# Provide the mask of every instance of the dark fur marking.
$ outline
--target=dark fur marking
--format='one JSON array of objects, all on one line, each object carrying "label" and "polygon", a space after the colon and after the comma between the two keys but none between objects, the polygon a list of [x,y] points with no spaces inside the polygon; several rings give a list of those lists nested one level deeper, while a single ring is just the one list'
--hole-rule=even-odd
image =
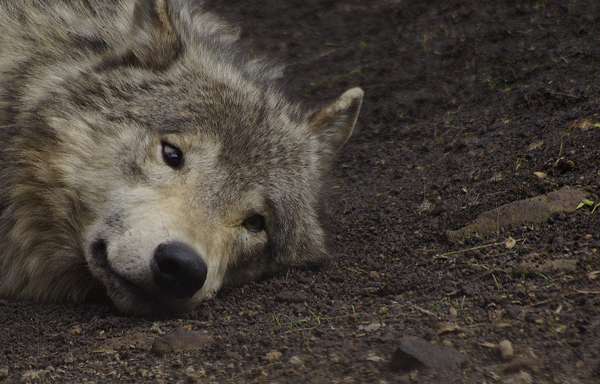
[{"label": "dark fur marking", "polygon": [[106,51],[109,47],[107,42],[103,39],[99,37],[92,37],[84,36],[74,33],[70,35],[73,40],[74,44],[81,47],[88,47],[92,52],[97,53],[101,53]]},{"label": "dark fur marking", "polygon": [[108,261],[107,244],[104,239],[98,239],[94,241],[90,247],[90,253],[95,261],[103,268],[111,268]]},{"label": "dark fur marking", "polygon": [[120,233],[121,233],[125,232],[128,228],[127,227],[124,223],[122,219],[121,213],[114,213],[110,215],[105,219],[106,226],[110,228],[115,230]]},{"label": "dark fur marking", "polygon": [[147,180],[147,176],[144,174],[143,170],[139,164],[134,160],[131,160],[128,165],[126,169],[126,175],[132,178],[137,181],[146,180]]},{"label": "dark fur marking", "polygon": [[11,125],[16,123],[16,115],[19,114],[21,106],[21,99],[23,91],[22,85],[25,84],[32,70],[37,65],[37,57],[32,56],[19,63],[19,65],[8,71],[6,78],[11,80],[4,83],[0,84],[0,90],[5,90],[0,95],[0,99],[2,99],[2,104],[3,108],[0,109],[0,123],[3,125]]}]

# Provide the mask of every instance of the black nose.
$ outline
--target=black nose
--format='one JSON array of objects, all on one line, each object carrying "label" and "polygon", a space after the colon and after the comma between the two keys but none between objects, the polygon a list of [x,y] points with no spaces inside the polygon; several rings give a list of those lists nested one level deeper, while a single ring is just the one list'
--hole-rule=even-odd
[{"label": "black nose", "polygon": [[160,244],[156,249],[152,266],[154,281],[157,286],[162,292],[167,294],[176,298],[190,298],[203,286],[206,279],[207,271],[207,266],[199,255],[193,250],[184,244],[175,242]]}]

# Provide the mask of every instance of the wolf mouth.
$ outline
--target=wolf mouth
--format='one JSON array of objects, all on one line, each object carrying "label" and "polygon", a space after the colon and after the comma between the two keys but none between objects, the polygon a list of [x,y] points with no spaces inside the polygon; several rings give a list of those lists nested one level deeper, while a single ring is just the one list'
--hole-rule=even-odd
[{"label": "wolf mouth", "polygon": [[[161,299],[159,294],[150,291],[132,282],[118,273],[112,268],[108,259],[107,242],[103,239],[97,239],[92,244],[90,248],[91,254],[93,259],[103,272],[103,283],[105,284],[108,294],[119,308],[125,312],[146,313],[151,313],[158,314],[169,313],[178,309],[173,304],[169,305]],[[120,302],[127,303],[128,308],[121,308]],[[130,295],[130,298],[125,298]]]}]

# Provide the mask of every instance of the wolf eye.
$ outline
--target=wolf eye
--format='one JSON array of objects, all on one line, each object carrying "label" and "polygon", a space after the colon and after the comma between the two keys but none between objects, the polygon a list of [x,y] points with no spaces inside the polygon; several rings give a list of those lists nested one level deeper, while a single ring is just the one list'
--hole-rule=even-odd
[{"label": "wolf eye", "polygon": [[247,218],[243,223],[244,227],[249,231],[257,233],[262,232],[265,228],[265,218],[260,215],[256,214]]},{"label": "wolf eye", "polygon": [[162,142],[162,153],[164,162],[169,166],[175,169],[178,169],[182,167],[184,162],[183,152],[178,148],[166,142]]}]

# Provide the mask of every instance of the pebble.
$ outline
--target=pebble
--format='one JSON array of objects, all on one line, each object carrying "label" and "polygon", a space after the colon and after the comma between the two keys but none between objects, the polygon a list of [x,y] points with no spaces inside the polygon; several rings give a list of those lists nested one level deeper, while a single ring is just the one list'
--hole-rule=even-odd
[{"label": "pebble", "polygon": [[303,366],[304,364],[303,359],[299,356],[293,356],[289,359],[289,363],[293,366]]},{"label": "pebble", "polygon": [[266,354],[266,359],[270,362],[274,362],[280,359],[282,355],[282,353],[278,351],[273,350]]},{"label": "pebble", "polygon": [[381,357],[373,353],[369,353],[365,360],[375,362],[381,362],[385,360]]},{"label": "pebble", "polygon": [[454,323],[444,323],[440,324],[438,329],[437,332],[438,335],[441,335],[449,333],[458,333],[462,332],[462,329],[458,324]]},{"label": "pebble", "polygon": [[422,339],[415,337],[404,337],[399,340],[397,349],[393,354],[390,363],[390,368],[394,371],[411,371],[422,367],[437,370],[455,369],[464,366],[467,362],[467,357],[454,348],[444,347],[436,344],[432,344]]},{"label": "pebble", "polygon": [[503,360],[511,360],[514,355],[514,350],[511,342],[507,340],[503,340],[499,343],[498,348],[500,355]]},{"label": "pebble", "polygon": [[517,374],[506,377],[502,382],[504,384],[529,384],[533,383],[533,381],[532,377],[529,373],[521,371],[521,372],[517,373]]},{"label": "pebble", "polygon": [[375,331],[379,329],[383,326],[385,326],[385,324],[379,323],[372,323],[364,327],[364,331],[367,332],[371,332]]},{"label": "pebble", "polygon": [[303,367],[306,362],[310,359],[310,356],[304,355],[295,355],[291,357],[290,358],[290,364],[296,367]]}]

